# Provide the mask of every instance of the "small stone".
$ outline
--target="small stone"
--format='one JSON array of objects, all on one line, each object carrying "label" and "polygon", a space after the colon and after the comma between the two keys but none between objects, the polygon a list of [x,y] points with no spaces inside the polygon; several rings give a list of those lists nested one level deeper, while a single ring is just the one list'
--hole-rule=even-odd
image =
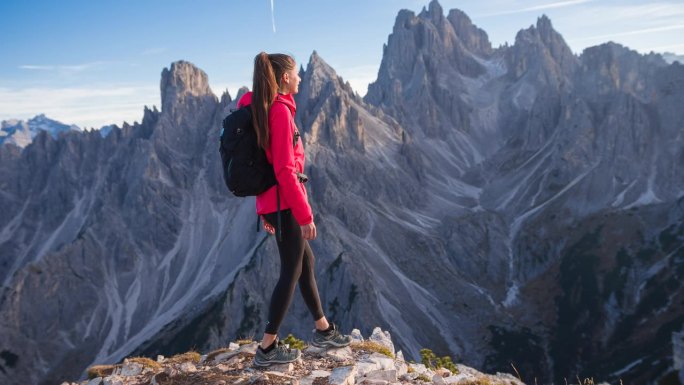
[{"label": "small stone", "polygon": [[401,376],[407,373],[408,371],[408,367],[406,363],[404,361],[396,360],[394,364],[395,364],[395,368],[397,371],[397,376]]},{"label": "small stone", "polygon": [[373,331],[372,335],[367,339],[381,344],[388,348],[394,356],[395,352],[394,346],[392,342],[390,333],[387,331],[382,331],[380,327],[376,327]]},{"label": "small stone", "polygon": [[388,370],[395,369],[395,363],[394,359],[388,357],[382,354],[378,353],[373,353],[368,356],[368,360],[376,363],[379,367],[379,369]]},{"label": "small stone", "polygon": [[360,361],[356,363],[357,371],[357,376],[359,377],[364,376],[368,373],[377,370],[381,369],[380,365],[372,361]]},{"label": "small stone", "polygon": [[396,360],[400,361],[405,362],[405,359],[402,351],[400,349],[396,354],[395,356]]},{"label": "small stone", "polygon": [[129,362],[128,360],[124,360],[124,363],[121,369],[120,374],[122,376],[136,376],[142,373],[143,369],[143,365],[140,364],[135,362]]},{"label": "small stone", "polygon": [[103,382],[103,378],[101,377],[97,377],[92,379],[86,384],[89,385],[99,385]]},{"label": "small stone", "polygon": [[224,371],[229,371],[233,369],[228,365],[224,363],[222,363],[217,365],[216,366],[217,369],[226,372]]},{"label": "small stone", "polygon": [[241,352],[238,351],[228,351],[230,352],[226,352],[219,354],[213,358],[213,362],[215,363],[219,363],[225,361],[226,361],[236,356]]},{"label": "small stone", "polygon": [[448,377],[451,375],[451,371],[445,368],[437,368],[435,371],[437,375],[439,375],[442,377]]},{"label": "small stone", "polygon": [[240,353],[241,352],[245,352],[254,355],[256,354],[257,347],[259,346],[259,343],[255,342],[252,343],[243,345],[239,348]]},{"label": "small stone", "polygon": [[355,342],[360,342],[364,341],[364,339],[359,329],[353,329],[351,333],[352,341]]},{"label": "small stone", "polygon": [[250,381],[248,377],[242,377],[233,382],[232,383],[231,385],[245,385],[249,383]]},{"label": "small stone", "polygon": [[366,378],[372,379],[383,380],[389,382],[397,382],[397,372],[395,368],[390,370],[377,370],[370,372],[366,374]]},{"label": "small stone", "polygon": [[327,349],[323,348],[316,347],[312,345],[310,345],[302,352],[306,354],[311,354],[317,356],[323,356],[326,352]]},{"label": "small stone", "polygon": [[348,346],[343,348],[332,348],[327,350],[325,354],[326,356],[334,359],[339,362],[348,360],[350,359],[354,359],[352,349]]},{"label": "small stone", "polygon": [[191,362],[183,362],[180,366],[179,368],[181,372],[189,373],[196,372],[197,370],[196,366]]},{"label": "small stone", "polygon": [[[271,370],[263,373],[266,375],[275,376],[273,377],[288,379],[292,379],[296,378],[292,376],[279,371]],[[270,368],[273,369],[273,367]]]},{"label": "small stone", "polygon": [[258,381],[260,382],[264,381],[268,378],[261,373],[255,373],[248,380],[250,384],[252,384]]},{"label": "small stone", "polygon": [[352,365],[353,366],[347,366],[335,368],[328,379],[328,384],[333,385],[354,385],[355,383],[356,367]]},{"label": "small stone", "polygon": [[444,378],[442,378],[442,381],[448,385],[451,384],[458,384],[462,382],[460,381],[468,381],[473,382],[475,378],[474,376],[465,374],[457,374],[459,375],[454,375]]},{"label": "small stone", "polygon": [[159,362],[160,363],[165,361],[165,357],[162,355],[158,355],[157,358],[157,362]]},{"label": "small stone", "polygon": [[432,378],[432,380],[433,384],[438,385],[446,385],[446,383],[442,376],[438,374],[435,374]]},{"label": "small stone", "polygon": [[390,382],[385,380],[373,379],[365,378],[361,380],[360,384],[371,385],[388,385],[389,383]]},{"label": "small stone", "polygon": [[104,385],[124,385],[124,378],[118,375],[110,375],[112,376],[105,377],[103,380]]},{"label": "small stone", "polygon": [[421,374],[426,374],[428,370],[424,364],[409,364],[409,366],[413,369],[414,373]]},{"label": "small stone", "polygon": [[322,370],[313,370],[309,375],[309,376],[316,377],[328,377],[332,374],[331,373],[330,371]]},{"label": "small stone", "polygon": [[240,347],[240,345],[236,343],[232,342],[231,342],[228,347],[231,350],[238,350]]},{"label": "small stone", "polygon": [[275,372],[286,373],[290,373],[294,370],[294,366],[293,363],[284,363],[286,364],[281,364],[271,365],[270,369]]}]

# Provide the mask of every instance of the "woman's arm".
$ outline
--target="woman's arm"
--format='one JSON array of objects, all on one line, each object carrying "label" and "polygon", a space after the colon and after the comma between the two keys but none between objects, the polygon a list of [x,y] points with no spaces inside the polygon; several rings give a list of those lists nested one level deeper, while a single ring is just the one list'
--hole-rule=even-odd
[{"label": "woman's arm", "polygon": [[294,137],[294,128],[291,113],[286,105],[277,102],[272,105],[269,113],[270,147],[273,160],[273,164],[280,194],[290,207],[297,223],[301,226],[307,225],[313,223],[313,217],[311,208],[303,191],[297,176],[297,172],[294,155],[293,141]]}]

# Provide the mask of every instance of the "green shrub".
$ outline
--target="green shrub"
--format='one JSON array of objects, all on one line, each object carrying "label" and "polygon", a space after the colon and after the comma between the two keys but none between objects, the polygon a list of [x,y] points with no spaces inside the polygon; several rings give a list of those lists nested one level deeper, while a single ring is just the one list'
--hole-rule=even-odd
[{"label": "green shrub", "polygon": [[425,348],[420,350],[421,358],[421,362],[428,368],[433,369],[431,370],[442,368],[448,369],[450,371],[454,374],[458,374],[458,369],[452,361],[451,356],[446,356],[439,358],[429,349]]},{"label": "green shrub", "polygon": [[301,350],[303,350],[306,346],[305,342],[302,340],[300,340],[293,336],[293,334],[290,334],[282,341],[287,344],[292,348],[295,348]]}]

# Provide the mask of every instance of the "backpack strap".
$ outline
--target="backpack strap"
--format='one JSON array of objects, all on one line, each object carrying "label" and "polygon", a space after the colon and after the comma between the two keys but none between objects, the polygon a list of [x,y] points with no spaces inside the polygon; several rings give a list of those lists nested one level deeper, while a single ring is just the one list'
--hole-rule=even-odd
[{"label": "backpack strap", "polygon": [[277,207],[277,221],[278,231],[277,238],[278,236],[278,241],[282,242],[281,219],[280,203],[279,194],[279,188],[277,183],[276,182],[276,187]]}]

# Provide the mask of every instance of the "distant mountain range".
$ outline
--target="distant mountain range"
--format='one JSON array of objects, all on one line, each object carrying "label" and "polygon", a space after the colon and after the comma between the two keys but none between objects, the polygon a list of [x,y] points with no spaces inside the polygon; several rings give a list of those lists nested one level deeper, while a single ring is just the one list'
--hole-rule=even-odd
[{"label": "distant mountain range", "polygon": [[[60,133],[71,131],[81,131],[82,129],[76,125],[69,125],[46,117],[45,114],[40,114],[26,121],[15,119],[6,120],[0,122],[0,145],[7,144],[13,144],[23,149],[30,144],[40,131],[44,131],[51,135],[56,140]],[[113,129],[114,125],[107,125],[99,129],[100,135],[105,136]]]},{"label": "distant mountain range", "polygon": [[[363,99],[314,51],[301,75],[296,118],[305,142],[309,191],[320,238],[310,243],[316,255],[318,283],[326,313],[346,331],[357,326],[366,335],[379,324],[408,359],[418,360],[421,347],[488,372],[510,372],[512,362],[527,383],[564,383],[564,378],[594,378],[596,382],[653,383],[675,379],[683,361],[681,340],[684,318],[684,67],[655,54],[644,55],[610,42],[573,54],[546,16],[517,34],[514,45],[493,48],[486,34],[460,10],[444,11],[436,0],[419,13],[401,10],[385,46],[378,76]],[[205,72],[180,60],[161,72],[161,110],[145,108],[143,122],[111,129],[110,135],[70,130],[55,137],[41,131],[25,149],[0,145],[0,383],[50,384],[78,377],[89,364],[114,363],[129,355],[169,355],[195,348],[206,352],[241,337],[262,334],[271,291],[279,270],[275,241],[255,228],[254,200],[231,198],[222,182],[218,150],[219,123],[240,96],[213,95]],[[297,296],[281,330],[306,339],[313,328],[304,303]]]},{"label": "distant mountain range", "polygon": [[0,122],[0,145],[7,143],[11,143],[21,148],[23,148],[30,144],[35,137],[41,130],[46,132],[56,139],[60,133],[72,130],[78,131],[82,130],[77,126],[64,124],[58,121],[47,118],[43,113],[27,121],[13,119]]}]

